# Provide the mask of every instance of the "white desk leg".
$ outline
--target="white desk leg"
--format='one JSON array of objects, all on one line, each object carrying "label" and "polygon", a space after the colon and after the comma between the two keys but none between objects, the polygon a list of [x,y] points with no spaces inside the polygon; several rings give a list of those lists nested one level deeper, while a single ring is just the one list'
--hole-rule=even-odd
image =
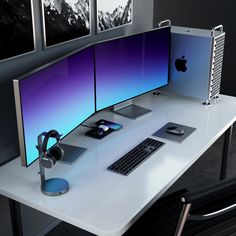
[{"label": "white desk leg", "polygon": [[14,200],[10,199],[9,198],[9,203],[11,219],[12,227],[13,236],[23,236],[22,222],[21,217],[20,203]]},{"label": "white desk leg", "polygon": [[231,143],[232,139],[233,125],[225,132],[224,144],[223,149],[223,153],[221,167],[220,180],[224,180],[226,178],[227,170],[227,166],[228,158],[230,154]]}]

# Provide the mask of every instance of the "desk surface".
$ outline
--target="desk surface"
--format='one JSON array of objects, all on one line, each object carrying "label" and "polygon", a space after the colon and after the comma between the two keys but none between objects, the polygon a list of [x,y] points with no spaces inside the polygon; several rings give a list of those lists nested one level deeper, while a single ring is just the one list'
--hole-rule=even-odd
[{"label": "desk surface", "polygon": [[[52,169],[46,172],[47,177],[62,177],[67,179],[71,185],[68,193],[59,197],[50,197],[43,195],[40,191],[40,181],[37,162],[28,168],[20,167],[20,157],[0,168],[0,194],[10,198],[83,229],[98,235],[104,235],[115,236],[123,234],[139,217],[146,210],[221,136],[236,120],[236,98],[221,95],[219,100],[208,107],[202,105],[201,101],[188,98],[164,95],[156,96],[148,94],[137,99],[135,103],[153,110],[152,114],[139,120],[135,121],[125,118],[108,111],[100,112],[85,123],[89,124],[93,121],[103,118],[123,124],[125,126],[120,131],[114,132],[103,140],[94,140],[83,135],[87,128],[79,128],[64,140],[65,143],[88,148],[88,150],[72,167],[59,163]],[[150,136],[168,122],[174,122],[198,128],[195,132],[180,144],[158,138],[167,144],[134,171],[126,177],[107,171],[108,166],[146,138]]]}]

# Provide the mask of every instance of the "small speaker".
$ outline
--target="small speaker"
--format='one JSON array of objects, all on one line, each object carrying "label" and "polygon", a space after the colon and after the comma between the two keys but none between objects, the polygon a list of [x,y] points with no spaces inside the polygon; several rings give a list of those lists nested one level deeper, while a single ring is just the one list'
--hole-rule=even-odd
[{"label": "small speaker", "polygon": [[221,25],[209,30],[181,27],[171,26],[171,46],[170,69],[170,73],[169,84],[162,89],[165,91],[181,95],[200,99],[208,105],[212,99],[217,98],[220,92],[221,80],[223,61],[225,38],[225,33],[222,25]]}]

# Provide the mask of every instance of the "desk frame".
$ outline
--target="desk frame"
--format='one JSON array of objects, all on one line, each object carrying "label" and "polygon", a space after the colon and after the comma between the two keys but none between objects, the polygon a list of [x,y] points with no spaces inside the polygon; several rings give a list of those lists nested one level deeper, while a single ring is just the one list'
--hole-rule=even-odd
[{"label": "desk frame", "polygon": [[221,167],[220,181],[226,179],[227,171],[228,157],[229,159],[230,153],[232,140],[233,126],[235,125],[232,125],[225,133],[224,141],[223,152]]},{"label": "desk frame", "polygon": [[10,214],[11,218],[12,230],[13,236],[23,236],[22,218],[21,215],[20,203],[14,200],[10,199],[9,198],[9,202]]}]

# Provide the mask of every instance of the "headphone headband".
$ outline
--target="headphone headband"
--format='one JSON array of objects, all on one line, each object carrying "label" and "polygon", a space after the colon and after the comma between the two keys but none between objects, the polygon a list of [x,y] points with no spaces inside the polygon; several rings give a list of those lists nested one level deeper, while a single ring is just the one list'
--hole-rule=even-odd
[{"label": "headphone headband", "polygon": [[60,139],[61,135],[55,130],[50,130],[52,131],[47,132],[45,135],[42,146],[42,151],[45,152],[47,151],[47,146],[49,138],[53,138],[57,140],[57,143]]}]

